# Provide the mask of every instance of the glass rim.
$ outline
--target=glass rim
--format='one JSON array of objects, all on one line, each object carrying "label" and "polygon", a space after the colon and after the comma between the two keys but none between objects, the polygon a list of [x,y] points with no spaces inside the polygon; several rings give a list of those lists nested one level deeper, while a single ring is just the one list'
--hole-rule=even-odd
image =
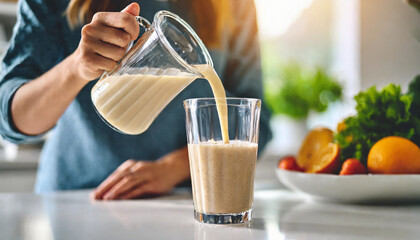
[{"label": "glass rim", "polygon": [[[190,98],[183,101],[183,105],[186,107],[193,104],[194,103],[200,102],[204,102],[208,101],[215,105],[216,103],[216,99],[222,99],[220,98],[215,98],[208,97],[204,98]],[[233,103],[228,104],[230,103],[228,102],[235,101],[245,101],[258,103],[259,101],[261,104],[262,100],[261,99],[255,98],[250,98],[232,97],[226,97],[227,106],[228,105],[232,105]]]},{"label": "glass rim", "polygon": [[170,18],[176,21],[192,36],[193,40],[197,43],[203,54],[208,65],[213,66],[213,62],[211,57],[207,49],[202,41],[188,23],[187,23],[181,18],[177,15],[169,11],[161,10],[155,14],[153,22],[156,28],[157,34],[159,38],[170,53],[170,54],[186,68],[196,74],[202,77],[202,75],[198,70],[194,68],[187,62],[181,57],[179,55],[173,48],[162,31],[161,24],[165,18]]}]

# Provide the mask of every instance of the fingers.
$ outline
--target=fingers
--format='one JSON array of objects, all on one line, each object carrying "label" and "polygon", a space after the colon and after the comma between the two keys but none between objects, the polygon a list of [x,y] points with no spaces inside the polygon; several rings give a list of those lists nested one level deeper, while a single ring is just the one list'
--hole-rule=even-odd
[{"label": "fingers", "polygon": [[91,50],[93,51],[97,54],[101,56],[109,59],[114,61],[116,63],[124,56],[126,51],[125,48],[120,47],[100,41],[96,43],[97,48]]},{"label": "fingers", "polygon": [[131,174],[123,178],[108,191],[103,197],[104,200],[117,199],[121,198],[121,195],[123,195],[132,190],[140,186],[147,181],[147,177],[146,174]]},{"label": "fingers", "polygon": [[120,12],[126,12],[134,16],[138,16],[140,12],[140,6],[136,3],[132,3],[130,4]]},{"label": "fingers", "polygon": [[115,68],[117,64],[114,60],[106,58],[103,57],[95,53],[85,53],[83,57],[80,60],[81,64],[86,70],[92,74],[96,73],[100,75],[104,71],[110,71]]},{"label": "fingers", "polygon": [[149,194],[153,194],[156,192],[154,187],[153,184],[149,183],[146,183],[133,190],[119,196],[119,199],[130,199],[145,195]]},{"label": "fingers", "polygon": [[105,194],[126,175],[129,170],[136,162],[133,160],[127,160],[121,165],[105,180],[100,184],[94,192],[94,195],[93,193],[95,199],[102,199]]},{"label": "fingers", "polygon": [[129,5],[121,12],[100,12],[95,14],[91,22],[82,28],[82,37],[78,48],[75,52],[76,62],[81,64],[75,67],[80,77],[90,81],[100,76],[104,70],[109,71],[113,70],[119,60],[123,57],[130,42],[136,39],[139,34],[139,26],[135,18],[139,14],[140,8],[137,2]]},{"label": "fingers", "polygon": [[129,13],[125,12],[99,12],[95,14],[93,18],[92,23],[99,24],[110,27],[122,29],[123,30],[129,34],[131,38],[131,40],[135,40],[138,36],[139,32],[139,26],[134,16]]},{"label": "fingers", "polygon": [[147,194],[162,194],[166,193],[172,189],[174,185],[170,177],[168,177],[168,168],[164,165],[153,162],[146,162],[129,160],[125,162],[101,184],[93,194],[95,199],[102,199],[106,200],[117,199],[127,199],[136,197]]},{"label": "fingers", "polygon": [[121,29],[100,25],[102,26],[98,26],[98,23],[96,23],[94,24],[85,25],[82,30],[82,36],[88,39],[93,40],[99,40],[119,47],[124,48],[128,46],[131,40],[131,35]]}]

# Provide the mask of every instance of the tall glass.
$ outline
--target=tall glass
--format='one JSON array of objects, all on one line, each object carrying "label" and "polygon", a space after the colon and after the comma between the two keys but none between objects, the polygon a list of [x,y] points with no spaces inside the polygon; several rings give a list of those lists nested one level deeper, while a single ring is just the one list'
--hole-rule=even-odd
[{"label": "tall glass", "polygon": [[184,106],[186,113],[186,127],[190,167],[192,183],[195,219],[200,222],[219,224],[244,223],[251,220],[254,186],[254,179],[257,155],[261,100],[257,99],[235,98],[227,98],[229,138],[229,144],[223,143],[215,99],[210,97],[201,99],[189,99],[184,101]]}]

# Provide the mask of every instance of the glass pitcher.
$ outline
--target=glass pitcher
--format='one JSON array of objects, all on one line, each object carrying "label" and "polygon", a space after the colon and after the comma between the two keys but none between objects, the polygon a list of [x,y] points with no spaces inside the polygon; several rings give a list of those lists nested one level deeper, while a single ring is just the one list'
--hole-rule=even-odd
[{"label": "glass pitcher", "polygon": [[206,64],[214,67],[211,58],[206,48],[198,36],[186,22],[176,15],[167,11],[159,11],[155,16],[152,24],[142,17],[135,17],[139,25],[145,28],[145,32],[137,42],[125,55],[112,72],[105,72],[92,89],[91,98],[97,112],[106,123],[119,132],[132,135],[139,134],[147,130],[150,125],[159,114],[176,95],[197,78],[203,78],[202,74],[192,66]]}]

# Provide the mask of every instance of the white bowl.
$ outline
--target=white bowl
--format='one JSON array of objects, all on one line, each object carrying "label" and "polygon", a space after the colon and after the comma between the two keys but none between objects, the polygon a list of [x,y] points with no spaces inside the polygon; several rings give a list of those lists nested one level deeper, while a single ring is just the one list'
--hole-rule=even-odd
[{"label": "white bowl", "polygon": [[279,180],[287,187],[293,190],[304,194],[312,199],[353,203],[387,203],[416,202],[420,203],[420,174],[404,175],[375,175],[371,174],[363,175],[347,175],[343,176],[328,174],[315,174],[292,171],[280,169],[276,169],[276,174]]}]

